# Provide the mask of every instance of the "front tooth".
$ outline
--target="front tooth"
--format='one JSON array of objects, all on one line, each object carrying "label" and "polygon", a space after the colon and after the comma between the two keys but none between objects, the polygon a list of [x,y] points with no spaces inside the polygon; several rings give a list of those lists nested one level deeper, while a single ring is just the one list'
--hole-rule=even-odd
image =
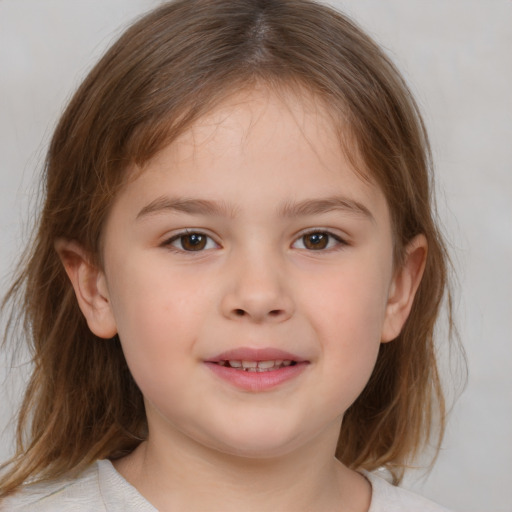
[{"label": "front tooth", "polygon": [[260,368],[265,369],[271,368],[275,366],[275,361],[259,361],[257,365],[259,369]]},{"label": "front tooth", "polygon": [[256,368],[258,364],[256,361],[247,361],[243,360],[242,362],[241,360],[241,364],[244,369]]},{"label": "front tooth", "polygon": [[242,367],[242,362],[240,361],[234,360],[230,360],[229,363],[230,366],[234,368],[238,368]]}]

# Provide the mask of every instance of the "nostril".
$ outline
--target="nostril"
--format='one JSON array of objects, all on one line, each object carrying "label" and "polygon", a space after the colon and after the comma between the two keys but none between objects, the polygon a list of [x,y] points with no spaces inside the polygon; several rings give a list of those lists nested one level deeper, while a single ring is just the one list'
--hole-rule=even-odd
[{"label": "nostril", "polygon": [[260,312],[251,310],[251,308],[246,309],[240,308],[233,308],[231,312],[232,317],[238,318],[242,318],[249,317],[255,320],[260,321],[265,318],[269,319],[272,318],[278,319],[286,317],[286,310],[282,309],[276,309],[270,310],[265,313],[260,314]]}]

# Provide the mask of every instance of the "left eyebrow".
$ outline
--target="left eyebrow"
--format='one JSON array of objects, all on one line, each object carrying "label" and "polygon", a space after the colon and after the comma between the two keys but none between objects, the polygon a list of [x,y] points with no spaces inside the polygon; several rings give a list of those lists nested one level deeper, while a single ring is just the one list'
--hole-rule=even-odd
[{"label": "left eyebrow", "polygon": [[234,216],[234,211],[222,202],[198,199],[186,198],[173,198],[162,196],[157,198],[142,208],[135,218],[139,219],[148,216],[166,212],[184,213],[194,215],[217,216]]},{"label": "left eyebrow", "polygon": [[359,202],[348,198],[335,196],[327,198],[306,200],[295,203],[286,203],[280,210],[281,215],[286,217],[316,215],[326,213],[332,211],[340,211],[364,217],[374,222],[375,218],[367,207]]}]

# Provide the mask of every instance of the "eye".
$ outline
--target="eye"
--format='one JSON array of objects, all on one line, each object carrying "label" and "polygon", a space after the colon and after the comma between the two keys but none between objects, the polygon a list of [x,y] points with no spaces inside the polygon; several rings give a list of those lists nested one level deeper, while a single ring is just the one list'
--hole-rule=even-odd
[{"label": "eye", "polygon": [[197,252],[218,247],[218,245],[211,237],[199,232],[186,232],[175,235],[163,244],[179,250],[190,252]]},{"label": "eye", "polygon": [[303,235],[295,241],[292,247],[294,248],[310,250],[323,250],[335,248],[335,247],[346,243],[339,237],[329,232],[323,231],[313,231]]}]

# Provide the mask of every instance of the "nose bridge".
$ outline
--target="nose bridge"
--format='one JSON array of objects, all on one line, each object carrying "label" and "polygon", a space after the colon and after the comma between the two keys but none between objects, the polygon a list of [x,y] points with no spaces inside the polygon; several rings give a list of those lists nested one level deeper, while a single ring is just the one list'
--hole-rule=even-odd
[{"label": "nose bridge", "polygon": [[231,318],[251,320],[255,322],[272,321],[282,321],[290,317],[293,313],[293,303],[286,280],[286,271],[283,257],[276,248],[259,246],[259,247],[246,247],[232,253],[230,260],[227,264],[228,281],[226,291],[222,303],[223,313]]}]

